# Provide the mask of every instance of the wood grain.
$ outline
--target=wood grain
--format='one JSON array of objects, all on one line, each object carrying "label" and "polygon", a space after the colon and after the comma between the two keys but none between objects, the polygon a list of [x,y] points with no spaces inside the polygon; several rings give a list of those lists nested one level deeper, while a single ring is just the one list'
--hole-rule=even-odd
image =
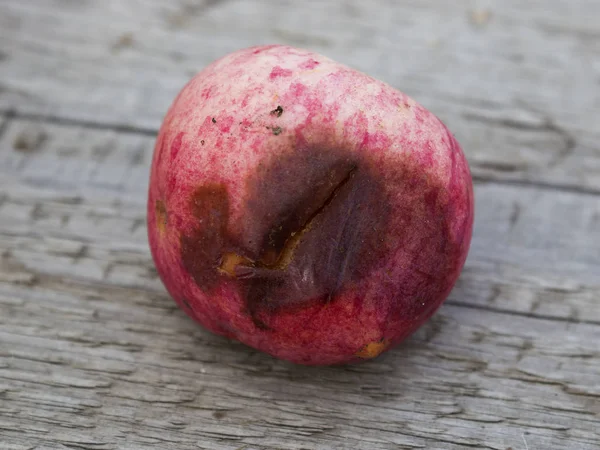
[{"label": "wood grain", "polygon": [[[600,3],[592,1],[405,1],[401,2],[222,0],[176,1],[8,0],[0,3],[0,449],[53,449],[146,450],[150,448],[231,450],[310,449],[557,449],[590,450],[600,448],[600,146]],[[446,121],[466,150],[476,181],[476,218],[472,249],[460,281],[441,310],[405,344],[368,364],[340,368],[304,368],[285,363],[205,332],[178,310],[158,280],[146,243],[145,204],[150,160],[156,130],[169,103],[188,78],[216,57],[240,47],[273,41],[311,48],[372,74],[411,94]]]},{"label": "wood grain", "polygon": [[190,77],[213,60],[232,50],[252,45],[277,42],[310,48],[375,76],[412,95],[446,121],[465,148],[476,177],[552,185],[599,192],[600,180],[600,50],[600,32],[595,18],[600,17],[600,3],[592,0],[558,1],[533,1],[445,2],[438,0],[369,3],[356,0],[303,2],[255,0],[178,1],[140,0],[95,2],[49,1],[34,0],[26,2],[9,1],[0,6],[0,45],[5,56],[0,61],[0,109],[25,115],[48,116],[121,128],[155,131],[172,99]]}]

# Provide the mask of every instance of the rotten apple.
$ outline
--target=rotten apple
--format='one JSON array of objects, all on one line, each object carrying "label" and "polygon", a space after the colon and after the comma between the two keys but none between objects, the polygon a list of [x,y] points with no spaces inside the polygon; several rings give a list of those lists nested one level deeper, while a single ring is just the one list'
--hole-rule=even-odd
[{"label": "rotten apple", "polygon": [[320,55],[288,46],[263,46],[236,51],[207,66],[183,88],[168,111],[157,138],[151,171],[148,205],[148,235],[153,258],[162,281],[177,303],[204,327],[285,360],[312,365],[354,362],[372,358],[406,338],[434,313],[454,286],[468,253],[473,223],[472,181],[468,165],[458,142],[439,119],[406,95],[384,83]]}]

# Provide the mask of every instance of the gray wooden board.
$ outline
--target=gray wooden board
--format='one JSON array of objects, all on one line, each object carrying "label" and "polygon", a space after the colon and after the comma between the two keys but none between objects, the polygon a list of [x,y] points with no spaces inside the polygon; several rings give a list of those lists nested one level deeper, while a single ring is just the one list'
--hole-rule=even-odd
[{"label": "gray wooden board", "polygon": [[448,2],[441,0],[409,1],[253,1],[239,0],[172,2],[158,0],[100,1],[4,1],[0,8],[0,74],[0,110],[157,130],[164,112],[183,84],[210,61],[232,50],[256,44],[279,42],[313,49],[373,75],[410,94],[438,114],[451,127],[468,154],[475,175],[599,190],[600,182],[600,26],[600,2],[592,0],[556,1],[474,1]]},{"label": "gray wooden board", "polygon": [[[600,3],[593,1],[444,2],[440,0],[385,2],[200,1],[196,2],[128,1],[0,1],[0,449],[356,449],[597,449],[600,445],[600,149]],[[472,249],[459,283],[435,317],[400,347],[365,365],[341,368],[304,368],[290,365],[203,331],[175,307],[156,276],[146,243],[145,200],[154,135],[169,102],[190,76],[213,59],[236,48],[272,41],[312,48],[370,73],[413,95],[447,122],[465,148],[476,179],[476,218]]]}]

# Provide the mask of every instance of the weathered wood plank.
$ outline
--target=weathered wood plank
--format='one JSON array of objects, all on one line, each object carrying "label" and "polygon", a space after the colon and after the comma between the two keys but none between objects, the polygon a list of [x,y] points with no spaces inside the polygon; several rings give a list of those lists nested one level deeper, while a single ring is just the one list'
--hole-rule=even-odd
[{"label": "weathered wood plank", "polygon": [[189,77],[214,59],[237,48],[262,43],[278,42],[312,48],[385,80],[415,97],[445,120],[463,145],[477,177],[550,184],[597,191],[600,184],[600,135],[596,125],[600,122],[600,29],[595,18],[600,16],[600,3],[594,1],[552,2],[515,0],[478,5],[470,2],[449,3],[441,0],[366,3],[357,1],[275,2],[254,0],[188,2],[136,1],[81,2],[36,0],[29,2],[4,2],[0,7],[0,44],[3,48],[0,110],[156,130],[168,105]]},{"label": "weathered wood plank", "polygon": [[0,283],[0,372],[3,406],[0,416],[3,437],[19,443],[74,446],[88,448],[141,448],[145,445],[170,445],[178,449],[198,448],[227,449],[243,447],[289,449],[311,448],[370,449],[409,448],[521,448],[524,435],[532,448],[597,449],[598,374],[600,327],[527,318],[446,305],[427,326],[397,350],[367,365],[334,369],[311,369],[292,366],[206,333],[175,309],[167,297],[137,289],[65,282],[57,277],[43,276],[28,286]]},{"label": "weathered wood plank", "polygon": [[[161,290],[147,247],[145,220],[145,203],[153,138],[132,133],[118,133],[111,130],[97,130],[13,119],[0,142],[0,189],[5,193],[0,212],[0,241],[16,261],[38,274],[49,274],[132,287],[150,287],[155,290]],[[476,218],[472,248],[462,277],[450,300],[457,304],[547,318],[600,324],[600,278],[600,196],[528,187],[479,183],[476,187]],[[18,148],[25,141],[38,143],[36,147]]]}]

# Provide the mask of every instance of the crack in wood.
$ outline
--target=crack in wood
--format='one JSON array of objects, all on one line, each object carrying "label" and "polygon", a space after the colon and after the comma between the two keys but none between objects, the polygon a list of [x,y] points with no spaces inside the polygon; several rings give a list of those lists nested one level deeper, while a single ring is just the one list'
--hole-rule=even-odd
[{"label": "crack in wood", "polygon": [[511,186],[515,187],[536,188],[542,189],[550,191],[570,193],[589,196],[600,196],[600,188],[587,187],[565,183],[563,184],[554,184],[543,181],[520,180],[516,179],[502,179],[493,175],[485,176],[474,174],[472,176],[474,184],[484,185],[491,184]]},{"label": "crack in wood", "polygon": [[0,114],[6,118],[6,122],[17,119],[20,120],[27,120],[56,125],[83,128],[92,130],[107,131],[111,131],[128,134],[135,134],[145,136],[156,137],[158,130],[156,129],[123,124],[97,122],[86,120],[50,115],[9,111]]}]

